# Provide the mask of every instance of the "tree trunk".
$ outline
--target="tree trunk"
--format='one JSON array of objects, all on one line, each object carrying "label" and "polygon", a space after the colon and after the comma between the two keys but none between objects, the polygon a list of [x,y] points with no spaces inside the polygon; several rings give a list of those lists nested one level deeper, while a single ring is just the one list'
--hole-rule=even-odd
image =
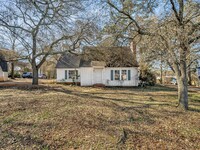
[{"label": "tree trunk", "polygon": [[38,69],[35,64],[32,64],[33,75],[32,84],[33,85],[38,85]]},{"label": "tree trunk", "polygon": [[[14,68],[15,64],[14,63],[16,62],[12,61],[11,62],[11,79],[15,79],[14,74]],[[12,45],[12,49],[14,53],[15,51],[15,45],[16,37],[14,35],[14,39]]]},{"label": "tree trunk", "polygon": [[163,84],[163,57],[161,52],[160,63],[161,61],[160,68],[160,83]]},{"label": "tree trunk", "polygon": [[36,58],[35,58],[37,46],[36,39],[36,34],[31,35],[34,37],[32,37],[33,39],[32,38],[33,42],[32,55],[32,59],[31,62],[33,74],[32,85],[38,85],[38,68],[36,62]]},{"label": "tree trunk", "polygon": [[160,73],[160,83],[163,84],[163,69],[162,62],[161,60]]},{"label": "tree trunk", "polygon": [[187,69],[187,55],[188,49],[183,39],[183,42],[180,43],[181,48],[180,53],[180,73],[181,73],[179,77],[177,78],[178,80],[178,93],[179,107],[185,109],[183,110],[188,110],[188,86]]},{"label": "tree trunk", "polygon": [[15,79],[14,74],[14,62],[12,60],[11,65],[11,79]]},{"label": "tree trunk", "polygon": [[185,78],[180,78],[178,81],[178,94],[179,106],[181,109],[188,110],[188,92],[187,79]]},{"label": "tree trunk", "polygon": [[188,71],[188,84],[191,85],[192,85],[192,83],[191,70],[189,66]]}]

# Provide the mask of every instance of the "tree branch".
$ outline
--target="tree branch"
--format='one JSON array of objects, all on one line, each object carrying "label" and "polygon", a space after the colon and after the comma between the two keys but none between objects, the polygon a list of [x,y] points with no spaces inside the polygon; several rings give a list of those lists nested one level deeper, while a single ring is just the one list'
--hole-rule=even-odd
[{"label": "tree branch", "polygon": [[180,19],[177,11],[173,0],[170,0],[171,6],[172,4],[172,9],[174,12],[176,18],[179,22],[180,24],[181,22],[181,20]]},{"label": "tree branch", "polygon": [[113,8],[120,13],[126,16],[127,18],[128,16],[128,20],[129,19],[136,25],[137,29],[136,31],[140,34],[143,35],[147,35],[152,36],[155,35],[149,32],[147,32],[143,30],[142,29],[138,23],[131,15],[126,12],[125,12],[122,10],[121,10],[114,5],[114,4],[109,1],[111,0],[108,0],[107,3]]}]

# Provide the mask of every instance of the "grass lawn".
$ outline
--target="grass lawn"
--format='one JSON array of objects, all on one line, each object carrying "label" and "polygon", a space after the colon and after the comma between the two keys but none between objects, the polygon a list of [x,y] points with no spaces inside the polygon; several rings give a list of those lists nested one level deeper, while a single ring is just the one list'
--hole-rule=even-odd
[{"label": "grass lawn", "polygon": [[159,86],[144,89],[136,88],[102,88],[78,87],[59,85],[42,85],[38,87],[30,87],[0,88],[0,149],[90,149],[160,149],[188,149],[193,150],[200,149],[200,92],[194,91],[189,93],[189,104],[190,110],[186,112],[176,109],[177,102],[176,89]]}]

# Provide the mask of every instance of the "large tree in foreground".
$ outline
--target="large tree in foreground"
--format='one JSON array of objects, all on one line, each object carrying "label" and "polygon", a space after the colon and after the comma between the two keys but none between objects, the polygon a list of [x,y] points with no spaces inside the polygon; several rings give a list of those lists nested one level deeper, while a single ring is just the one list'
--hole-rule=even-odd
[{"label": "large tree in foreground", "polygon": [[[78,0],[29,0],[31,1],[23,0],[10,0],[9,2],[5,1],[1,1],[0,26],[5,27],[14,33],[15,35],[21,43],[21,46],[24,50],[24,56],[28,59],[31,64],[33,73],[33,79],[32,84],[38,85],[38,70],[45,61],[50,55],[59,54],[63,52],[69,51],[73,51],[79,48],[81,41],[86,40],[86,34],[89,29],[89,23],[86,21],[76,21],[81,20],[80,13],[82,17],[84,9],[83,10],[84,1]],[[63,49],[63,44],[65,46]]]},{"label": "large tree in foreground", "polygon": [[[192,0],[169,0],[165,2],[161,3],[155,3],[158,1],[144,0],[137,1],[133,0],[123,0],[116,1],[108,0],[108,4],[111,6],[112,12],[113,17],[115,21],[115,26],[120,26],[122,29],[124,37],[135,39],[139,39],[143,45],[143,46],[147,47],[154,56],[162,51],[163,56],[165,60],[174,71],[178,82],[178,98],[180,107],[186,110],[188,109],[188,81],[187,74],[188,68],[192,62],[190,57],[200,51],[195,49],[198,45],[198,41],[200,38],[200,5],[198,1]],[[147,51],[146,54],[150,54]]]}]

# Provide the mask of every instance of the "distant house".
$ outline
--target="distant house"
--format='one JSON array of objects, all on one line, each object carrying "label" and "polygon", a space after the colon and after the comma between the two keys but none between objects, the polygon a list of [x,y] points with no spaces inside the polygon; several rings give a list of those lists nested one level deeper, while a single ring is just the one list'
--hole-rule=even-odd
[{"label": "distant house", "polygon": [[4,57],[3,53],[0,52],[0,81],[7,81],[8,79],[8,67],[7,63],[5,59],[5,55]]},{"label": "distant house", "polygon": [[57,82],[64,82],[68,83],[77,82],[82,86],[90,86],[100,84],[107,86],[138,86],[138,65],[136,59],[136,46],[132,45],[131,47],[84,47],[83,52],[79,55],[68,53],[61,56],[57,63],[56,67],[57,73]]}]

